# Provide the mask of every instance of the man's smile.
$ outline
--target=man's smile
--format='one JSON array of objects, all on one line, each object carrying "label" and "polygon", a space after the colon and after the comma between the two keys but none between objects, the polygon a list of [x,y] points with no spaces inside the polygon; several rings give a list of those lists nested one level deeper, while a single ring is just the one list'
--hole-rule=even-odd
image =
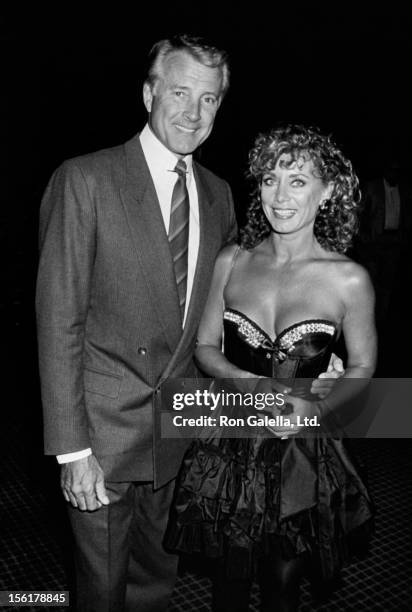
[{"label": "man's smile", "polygon": [[185,126],[179,124],[175,124],[175,128],[176,128],[180,131],[184,132],[185,133],[192,134],[196,132],[198,128],[189,128]]}]

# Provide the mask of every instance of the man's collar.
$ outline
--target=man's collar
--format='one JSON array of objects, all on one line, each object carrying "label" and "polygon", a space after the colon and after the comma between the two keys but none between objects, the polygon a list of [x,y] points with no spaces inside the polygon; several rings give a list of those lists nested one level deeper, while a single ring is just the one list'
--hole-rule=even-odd
[{"label": "man's collar", "polygon": [[[150,168],[161,168],[167,170],[174,170],[178,159],[177,156],[166,147],[161,142],[155,135],[147,123],[140,134],[140,141],[145,157]],[[191,173],[192,169],[192,155],[188,155],[182,158],[186,164],[188,173]]]}]

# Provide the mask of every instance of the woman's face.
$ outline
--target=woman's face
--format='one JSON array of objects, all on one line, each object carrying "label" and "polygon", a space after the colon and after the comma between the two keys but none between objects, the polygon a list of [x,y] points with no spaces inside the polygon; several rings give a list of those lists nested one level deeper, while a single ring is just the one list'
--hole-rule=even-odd
[{"label": "woman's face", "polygon": [[289,165],[291,157],[287,154],[282,154],[279,159],[274,169],[264,174],[261,183],[261,198],[263,210],[273,230],[283,234],[296,232],[304,227],[312,227],[320,204],[325,200],[329,199],[333,187],[332,183],[326,186],[321,179],[314,175],[315,169],[312,160],[302,157]]}]

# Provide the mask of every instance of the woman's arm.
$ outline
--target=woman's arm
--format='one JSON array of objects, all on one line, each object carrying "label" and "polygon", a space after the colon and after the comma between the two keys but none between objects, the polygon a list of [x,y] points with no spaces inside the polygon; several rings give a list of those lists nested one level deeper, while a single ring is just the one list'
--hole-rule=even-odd
[{"label": "woman's arm", "polygon": [[291,397],[287,400],[293,404],[294,416],[325,416],[357,395],[367,386],[376,366],[377,342],[374,314],[374,291],[367,271],[361,266],[353,262],[346,262],[343,275],[339,277],[336,293],[340,293],[344,308],[342,327],[348,356],[346,368],[343,376],[336,381],[331,391],[326,398],[311,402]]},{"label": "woman's arm", "polygon": [[[347,262],[345,266],[343,277],[339,279],[336,293],[340,292],[344,307],[344,315],[342,321],[342,325],[348,356],[346,369],[342,377],[337,380],[326,398],[315,401],[308,401],[297,397],[289,396],[287,401],[293,405],[293,414],[288,417],[295,422],[299,416],[301,421],[306,417],[324,417],[358,395],[367,385],[374,372],[376,363],[377,343],[374,315],[374,291],[368,274],[365,269],[353,262]],[[293,433],[298,433],[301,428],[295,424]],[[334,426],[338,426],[337,420]]]},{"label": "woman's arm", "polygon": [[257,378],[259,377],[237,367],[228,361],[222,352],[223,317],[224,309],[224,290],[231,272],[234,257],[238,248],[238,245],[230,245],[222,250],[217,257],[209,293],[204,312],[199,326],[197,347],[195,351],[195,358],[203,372],[211,377],[228,378]]},{"label": "woman's arm", "polygon": [[344,304],[344,316],[342,322],[342,327],[348,356],[346,369],[342,378],[338,380],[328,397],[320,402],[320,410],[322,414],[326,414],[335,408],[358,394],[362,389],[366,387],[375,370],[377,354],[377,339],[374,314],[374,290],[368,273],[363,267],[351,261],[347,266],[342,287],[342,297]]}]

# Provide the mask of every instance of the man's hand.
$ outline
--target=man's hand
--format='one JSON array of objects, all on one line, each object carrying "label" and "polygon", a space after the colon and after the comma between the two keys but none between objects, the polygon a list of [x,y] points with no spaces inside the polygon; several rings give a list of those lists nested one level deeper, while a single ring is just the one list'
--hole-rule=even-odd
[{"label": "man's hand", "polygon": [[318,378],[313,381],[311,388],[311,393],[318,395],[319,398],[324,399],[330,392],[335,384],[335,380],[341,377],[345,372],[342,360],[334,354],[332,354],[328,366],[327,372],[321,373]]},{"label": "man's hand", "polygon": [[75,461],[63,464],[61,468],[61,477],[60,481],[64,497],[73,507],[78,508],[83,511],[93,511],[105,505],[109,505],[109,500],[104,482],[104,474],[97,460],[92,454],[88,456]]}]

